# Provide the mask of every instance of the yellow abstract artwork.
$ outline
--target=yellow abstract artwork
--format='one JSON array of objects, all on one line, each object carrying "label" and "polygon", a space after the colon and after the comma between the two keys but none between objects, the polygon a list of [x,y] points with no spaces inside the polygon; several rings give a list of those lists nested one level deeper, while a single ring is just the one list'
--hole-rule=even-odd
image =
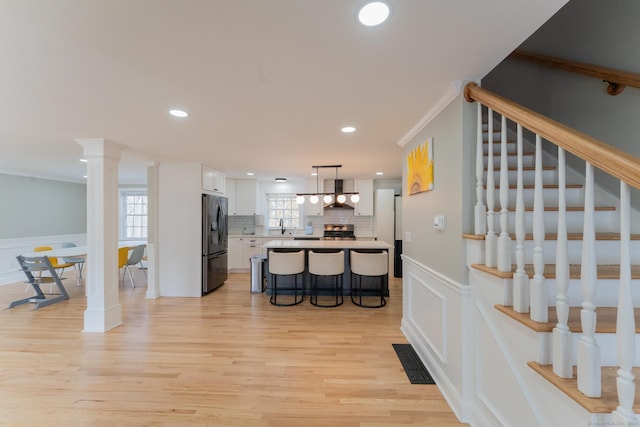
[{"label": "yellow abstract artwork", "polygon": [[408,154],[407,161],[407,191],[409,195],[416,194],[422,192],[428,191],[433,189],[433,180],[434,176],[433,165],[433,138],[428,138],[425,142],[414,149]]}]

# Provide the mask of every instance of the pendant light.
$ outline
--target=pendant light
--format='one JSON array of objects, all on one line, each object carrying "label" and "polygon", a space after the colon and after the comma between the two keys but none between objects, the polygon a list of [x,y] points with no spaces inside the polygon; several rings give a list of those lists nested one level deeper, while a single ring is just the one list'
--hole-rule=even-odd
[{"label": "pendant light", "polygon": [[321,197],[324,203],[329,204],[333,202],[334,198],[338,203],[342,204],[346,202],[348,195],[352,203],[358,203],[360,199],[358,192],[343,192],[339,193],[319,192],[319,168],[335,168],[336,176],[336,180],[338,180],[338,168],[342,168],[342,165],[321,165],[319,166],[312,166],[316,171],[316,193],[297,193],[296,202],[299,204],[304,204],[306,197],[309,197],[309,202],[313,204],[317,204]]}]

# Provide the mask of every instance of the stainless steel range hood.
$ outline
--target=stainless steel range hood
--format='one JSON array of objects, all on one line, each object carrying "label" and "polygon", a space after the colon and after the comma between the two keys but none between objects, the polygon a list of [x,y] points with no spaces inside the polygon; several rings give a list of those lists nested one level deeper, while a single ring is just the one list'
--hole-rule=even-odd
[{"label": "stainless steel range hood", "polygon": [[[344,180],[340,179],[333,180],[329,180],[334,182],[333,191],[333,202],[329,204],[324,206],[325,209],[349,209],[353,210],[354,207],[346,203],[339,203],[337,200],[337,195],[341,194],[345,192],[344,187]],[[325,186],[325,190],[327,189]]]}]

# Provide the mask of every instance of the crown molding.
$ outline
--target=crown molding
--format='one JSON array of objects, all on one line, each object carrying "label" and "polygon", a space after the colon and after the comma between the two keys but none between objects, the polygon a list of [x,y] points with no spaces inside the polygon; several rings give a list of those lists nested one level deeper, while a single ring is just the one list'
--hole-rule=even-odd
[{"label": "crown molding", "polygon": [[443,96],[438,101],[434,106],[404,137],[396,143],[401,147],[403,147],[410,141],[426,126],[446,108],[456,97],[460,95],[462,86],[462,81],[455,81],[450,86]]}]

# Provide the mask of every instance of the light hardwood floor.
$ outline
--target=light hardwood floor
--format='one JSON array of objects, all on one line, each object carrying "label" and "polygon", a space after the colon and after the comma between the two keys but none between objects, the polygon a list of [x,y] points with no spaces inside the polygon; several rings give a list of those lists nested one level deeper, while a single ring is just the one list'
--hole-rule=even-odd
[{"label": "light hardwood floor", "polygon": [[[249,274],[231,274],[225,285],[203,298],[165,298],[145,300],[145,285],[132,289],[128,283],[119,286],[124,324],[106,333],[83,333],[84,288],[77,288],[73,276],[64,281],[72,300],[35,310],[26,305],[0,311],[0,425],[15,426],[327,426],[443,426],[460,425],[435,385],[410,385],[391,343],[407,343],[400,330],[402,299],[401,279],[391,279],[389,304],[383,309],[366,309],[354,306],[347,299],[342,307],[328,309],[311,306],[306,298],[303,304],[293,307],[272,307],[264,294],[250,294]],[[24,297],[24,283],[0,286],[0,303],[4,308],[12,301]]]}]

